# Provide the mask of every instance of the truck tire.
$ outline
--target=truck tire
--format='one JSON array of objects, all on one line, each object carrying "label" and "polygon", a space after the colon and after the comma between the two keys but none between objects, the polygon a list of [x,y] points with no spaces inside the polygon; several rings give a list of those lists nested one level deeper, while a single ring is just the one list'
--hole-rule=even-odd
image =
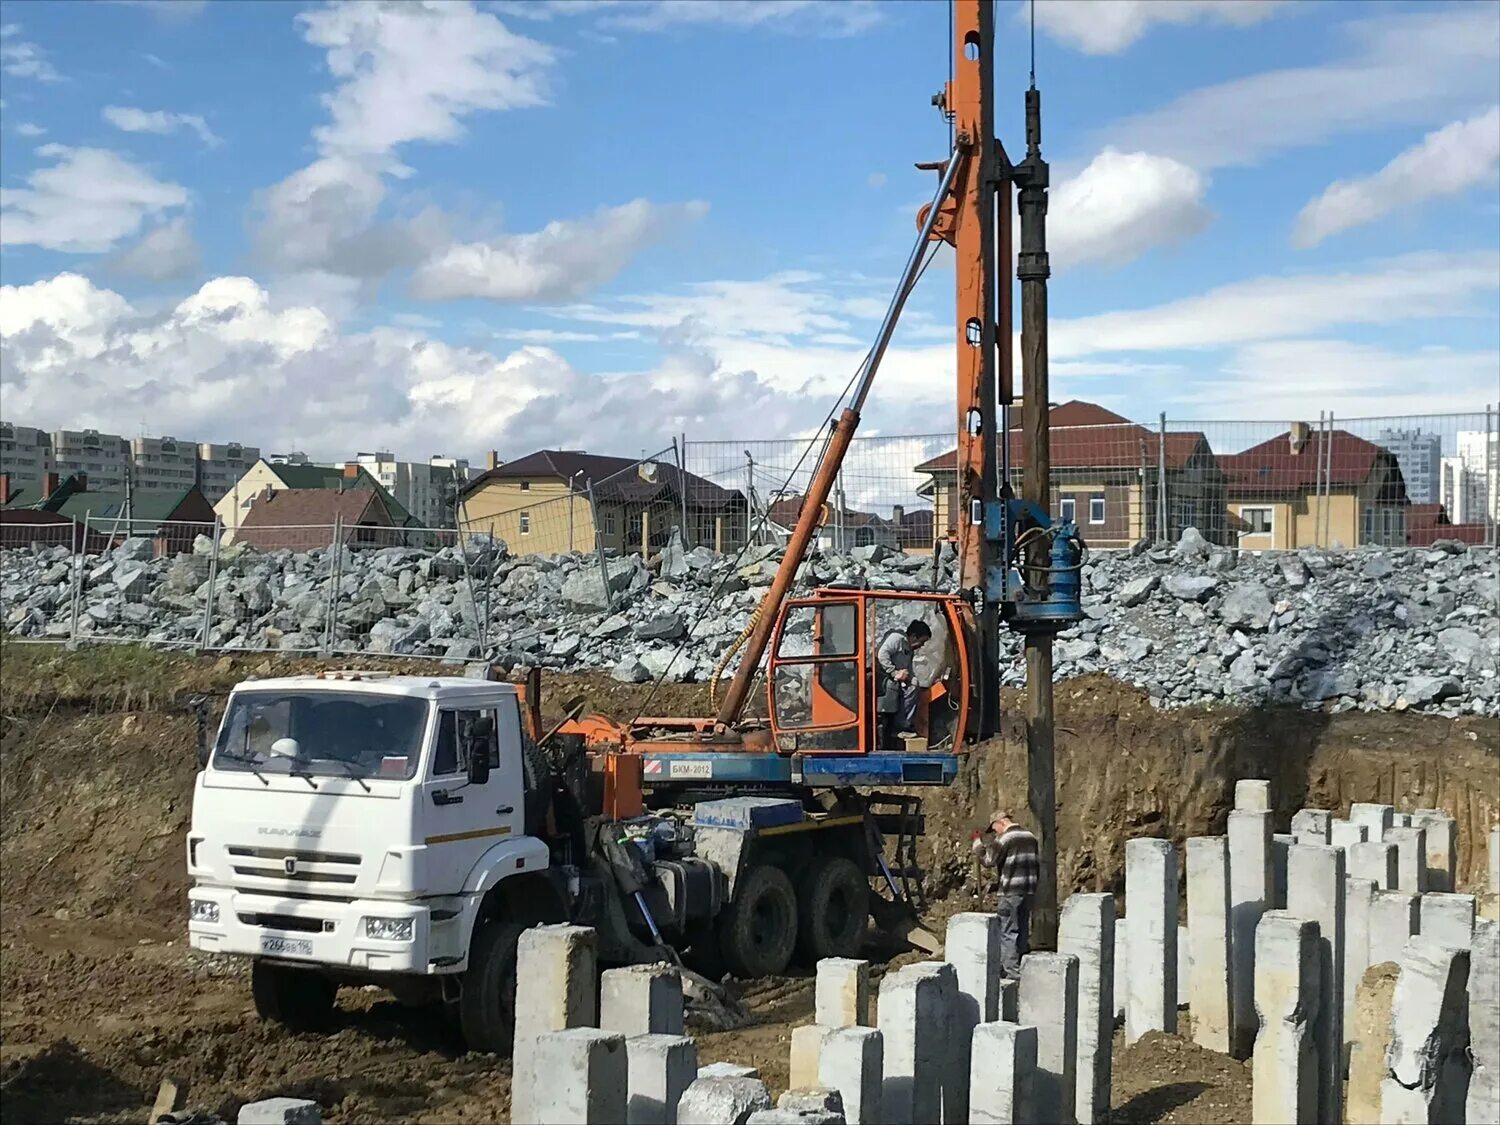
[{"label": "truck tire", "polygon": [[256,959],[251,968],[251,988],[255,1009],[261,1018],[276,1022],[294,1031],[325,1031],[332,1023],[337,987],[333,981],[315,971],[304,970]]},{"label": "truck tire", "polygon": [[719,928],[719,944],[726,966],[737,977],[748,979],[780,974],[790,962],[796,943],[798,918],[796,895],[789,877],[778,868],[768,865],[749,867],[734,887],[734,898],[722,916]]},{"label": "truck tire", "polygon": [[524,927],[518,924],[492,919],[480,924],[472,941],[468,967],[463,977],[459,1002],[459,1022],[466,1045],[473,1051],[509,1055],[512,1051],[515,1014],[517,941]]},{"label": "truck tire", "polygon": [[870,889],[868,880],[855,863],[845,857],[826,856],[815,859],[799,886],[798,953],[809,965],[828,957],[852,958],[857,956],[863,944],[868,926]]}]

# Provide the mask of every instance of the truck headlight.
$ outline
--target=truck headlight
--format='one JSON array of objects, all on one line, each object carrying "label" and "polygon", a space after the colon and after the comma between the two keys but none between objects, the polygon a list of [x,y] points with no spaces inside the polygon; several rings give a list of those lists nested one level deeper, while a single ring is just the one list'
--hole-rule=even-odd
[{"label": "truck headlight", "polygon": [[413,937],[413,920],[409,918],[392,918],[366,917],[363,922],[367,938],[394,941],[411,941]]},{"label": "truck headlight", "polygon": [[190,899],[190,921],[217,924],[220,920],[219,903],[210,900],[198,899]]}]

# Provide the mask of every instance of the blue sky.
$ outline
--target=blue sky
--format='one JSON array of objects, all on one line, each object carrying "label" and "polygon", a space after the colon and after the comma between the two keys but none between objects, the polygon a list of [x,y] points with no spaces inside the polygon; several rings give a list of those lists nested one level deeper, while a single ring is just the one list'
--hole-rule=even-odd
[{"label": "blue sky", "polygon": [[[817,425],[869,342],[934,182],[912,164],[945,156],[948,128],[928,101],[948,75],[944,3],[685,2],[412,4],[7,3],[0,42],[1,399],[7,421],[297,447],[330,459],[377,444],[411,457],[562,445],[631,452],[673,436],[746,439],[797,435]],[[1053,178],[1053,398],[1092,398],[1134,417],[1283,419],[1479,409],[1500,398],[1500,4],[1089,1],[1038,5],[1038,71]],[[952,268],[944,250],[914,298],[866,417],[868,433],[929,433],[950,427]],[[998,5],[1000,139],[1019,153],[1027,41],[1023,6]]]}]

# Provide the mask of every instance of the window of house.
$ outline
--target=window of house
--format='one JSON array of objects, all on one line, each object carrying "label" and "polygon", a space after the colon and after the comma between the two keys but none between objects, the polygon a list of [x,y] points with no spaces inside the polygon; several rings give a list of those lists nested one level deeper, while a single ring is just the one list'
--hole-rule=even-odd
[{"label": "window of house", "polygon": [[530,534],[531,528],[531,519],[529,511],[523,511],[519,513],[519,528],[520,534],[525,535]]},{"label": "window of house", "polygon": [[1101,494],[1095,494],[1090,497],[1089,506],[1089,523],[1094,524],[1101,524],[1105,522],[1106,518],[1105,496]]},{"label": "window of house", "polygon": [[529,481],[524,480],[519,482],[519,490],[522,492],[529,492],[531,489],[531,485]]},{"label": "window of house", "polygon": [[1239,514],[1245,528],[1240,534],[1244,535],[1269,535],[1272,531],[1272,509],[1268,507],[1246,507],[1240,509]]},{"label": "window of house", "polygon": [[607,509],[603,514],[602,523],[605,534],[612,535],[616,533],[616,512],[612,509]]},{"label": "window of house", "polygon": [[1375,513],[1373,507],[1365,507],[1363,515],[1363,542],[1368,543],[1374,541],[1375,517]]},{"label": "window of house", "polygon": [[1076,499],[1072,497],[1063,497],[1059,503],[1059,519],[1065,522],[1076,522]]}]

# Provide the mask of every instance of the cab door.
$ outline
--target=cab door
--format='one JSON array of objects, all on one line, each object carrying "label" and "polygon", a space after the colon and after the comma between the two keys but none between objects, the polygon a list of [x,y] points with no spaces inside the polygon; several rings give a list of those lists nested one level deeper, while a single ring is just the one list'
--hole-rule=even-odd
[{"label": "cab door", "polygon": [[[459,887],[485,851],[501,840],[521,832],[523,821],[519,727],[519,714],[514,697],[492,703],[443,705],[437,710],[432,752],[423,785],[420,818],[432,885],[451,893]],[[469,781],[469,757],[481,753],[489,764],[489,777],[480,784]]]},{"label": "cab door", "polygon": [[864,753],[870,744],[868,708],[864,684],[865,621],[857,599],[816,598],[787,602],[776,632],[769,679],[771,722],[778,749],[784,753]]}]

